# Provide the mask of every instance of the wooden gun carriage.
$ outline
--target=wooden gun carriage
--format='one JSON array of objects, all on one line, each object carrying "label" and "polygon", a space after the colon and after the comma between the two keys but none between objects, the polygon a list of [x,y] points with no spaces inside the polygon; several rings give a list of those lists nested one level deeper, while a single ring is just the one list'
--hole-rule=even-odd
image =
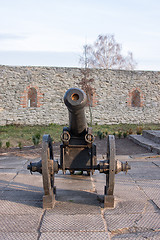
[{"label": "wooden gun carriage", "polygon": [[87,125],[85,115],[85,108],[87,101],[87,97],[85,93],[81,90],[77,88],[70,88],[65,94],[64,98],[64,102],[68,109],[69,113],[69,127],[64,127],[61,137],[62,142],[60,146],[60,162],[54,160],[52,141],[50,135],[44,135],[42,141],[42,160],[36,163],[30,163],[27,168],[32,172],[38,172],[42,174],[43,180],[44,195],[43,198],[43,208],[50,208],[54,207],[55,197],[54,175],[61,169],[65,173],[68,169],[72,175],[76,171],[87,171],[88,175],[93,174],[95,170],[99,170],[101,174],[102,173],[106,174],[106,184],[104,192],[104,207],[110,208],[114,207],[114,182],[115,174],[121,171],[127,171],[130,167],[127,162],[123,163],[118,160],[115,160],[115,139],[113,135],[109,135],[106,144],[106,160],[99,161],[97,164],[96,150],[96,146],[94,142],[94,137],[92,133],[92,128],[88,128]]}]

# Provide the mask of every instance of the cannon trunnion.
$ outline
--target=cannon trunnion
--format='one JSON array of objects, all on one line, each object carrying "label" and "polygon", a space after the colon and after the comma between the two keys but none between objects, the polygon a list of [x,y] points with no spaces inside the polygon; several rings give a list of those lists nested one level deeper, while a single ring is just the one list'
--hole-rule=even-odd
[{"label": "cannon trunnion", "polygon": [[114,136],[110,135],[108,136],[106,150],[106,160],[102,160],[97,165],[96,150],[96,146],[94,143],[94,137],[92,133],[92,128],[88,128],[86,121],[84,108],[87,102],[87,98],[85,93],[81,90],[77,88],[70,88],[65,94],[64,98],[64,102],[68,109],[69,113],[69,127],[64,127],[61,137],[62,142],[60,146],[60,162],[54,160],[52,142],[50,135],[44,135],[42,141],[42,160],[36,163],[30,163],[27,168],[32,172],[38,172],[42,174],[43,182],[44,193],[43,200],[43,208],[50,208],[54,207],[55,200],[56,188],[54,185],[54,175],[61,169],[65,173],[68,169],[72,175],[76,171],[87,171],[88,175],[93,174],[95,170],[99,170],[101,174],[102,173],[106,174],[106,184],[104,192],[104,207],[110,208],[114,207],[114,180],[115,174],[121,171],[127,171],[130,167],[127,162],[123,163],[115,159],[115,140]]}]

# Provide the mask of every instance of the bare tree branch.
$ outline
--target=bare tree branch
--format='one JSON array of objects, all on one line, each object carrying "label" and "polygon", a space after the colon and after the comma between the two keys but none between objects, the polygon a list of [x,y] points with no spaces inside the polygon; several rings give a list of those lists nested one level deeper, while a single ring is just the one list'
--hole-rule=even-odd
[{"label": "bare tree branch", "polygon": [[[121,55],[122,46],[115,41],[114,35],[108,35],[99,35],[97,39],[94,43],[93,45],[86,45],[84,46],[85,50],[85,67],[87,61],[87,66],[91,68],[96,68],[113,69],[117,69],[134,70],[137,64],[134,60],[133,58],[133,54],[130,52],[127,53],[129,54],[125,57]],[[84,57],[79,60],[84,64]]]}]

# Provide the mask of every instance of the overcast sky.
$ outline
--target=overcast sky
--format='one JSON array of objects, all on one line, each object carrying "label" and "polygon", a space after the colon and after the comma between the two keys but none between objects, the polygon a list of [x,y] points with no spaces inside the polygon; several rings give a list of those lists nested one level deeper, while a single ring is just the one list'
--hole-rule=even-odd
[{"label": "overcast sky", "polygon": [[160,0],[0,0],[0,65],[27,65],[64,66],[79,67],[79,58],[83,50],[84,43],[92,44],[96,39],[99,34],[114,34],[116,41],[122,45],[124,56],[130,50],[133,54],[134,59],[138,62],[137,69],[142,70],[160,70]]}]

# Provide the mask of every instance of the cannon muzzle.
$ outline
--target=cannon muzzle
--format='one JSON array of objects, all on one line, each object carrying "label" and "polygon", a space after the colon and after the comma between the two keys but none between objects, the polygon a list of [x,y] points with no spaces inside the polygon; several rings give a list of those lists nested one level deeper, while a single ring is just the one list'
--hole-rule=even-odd
[{"label": "cannon muzzle", "polygon": [[64,102],[68,109],[69,113],[69,129],[72,134],[77,135],[81,134],[87,127],[86,121],[84,108],[87,102],[87,97],[84,91],[80,89],[76,88],[71,88],[65,93],[64,98]]}]

